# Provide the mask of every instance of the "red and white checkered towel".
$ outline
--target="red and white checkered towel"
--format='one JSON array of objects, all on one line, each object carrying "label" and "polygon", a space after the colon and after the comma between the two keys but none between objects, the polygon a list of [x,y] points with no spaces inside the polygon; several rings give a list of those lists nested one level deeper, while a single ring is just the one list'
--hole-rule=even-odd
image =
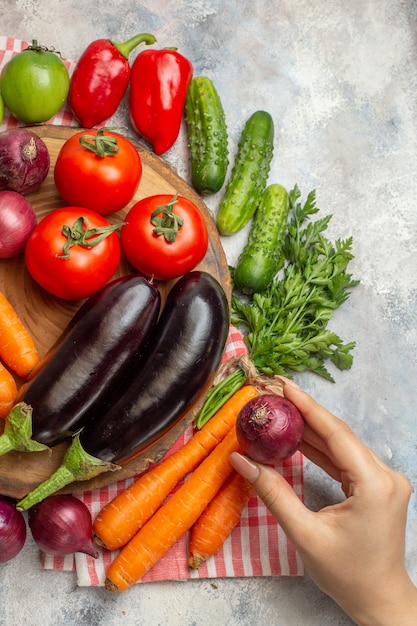
[{"label": "red and white checkered towel", "polygon": [[[263,576],[301,576],[304,572],[303,565],[296,551],[272,516],[256,495],[253,495],[243,513],[240,522],[217,555],[210,559],[197,570],[189,570],[187,563],[187,549],[188,535],[186,535],[141,579],[140,583],[165,580],[178,580],[198,578],[240,577]],[[103,586],[105,578],[105,573],[115,553],[98,548],[99,552],[98,560],[80,553],[63,557],[54,557],[42,554],[42,568],[60,571],[76,571],[78,586]],[[85,492],[79,496],[89,509],[94,519],[102,507],[133,482],[134,478],[118,481],[111,485],[92,491]],[[283,464],[279,469],[300,498],[304,501],[303,464],[303,456],[298,452]],[[8,37],[0,37],[0,70],[16,54],[28,46],[28,42]],[[246,353],[246,348],[241,334],[235,329],[231,327],[222,363]],[[77,126],[77,123],[67,105],[47,123],[58,125]],[[0,131],[18,126],[18,122],[5,110],[3,121],[0,127]],[[193,434],[190,426],[167,454],[171,453],[183,445]],[[76,62],[63,59],[71,76]]]},{"label": "red and white checkered towel", "polygon": [[[240,522],[217,555],[210,559],[197,570],[190,570],[187,564],[188,533],[141,579],[142,583],[154,581],[202,578],[266,576],[299,576],[303,574],[303,566],[296,551],[274,519],[255,494],[250,500],[242,515]],[[43,555],[42,564],[45,569],[76,570],[78,586],[100,586],[104,584],[106,570],[116,553],[99,549],[98,559],[79,553],[62,558]],[[118,482],[91,492],[84,492],[79,498],[86,504],[94,518],[105,504],[133,482],[133,478]],[[304,499],[303,480],[303,463],[301,453],[297,453],[279,468],[300,498]],[[223,363],[232,358],[244,355],[247,351],[242,336],[235,328],[231,327],[223,359]],[[189,427],[167,454],[170,454],[184,444],[192,435],[192,427]]]}]

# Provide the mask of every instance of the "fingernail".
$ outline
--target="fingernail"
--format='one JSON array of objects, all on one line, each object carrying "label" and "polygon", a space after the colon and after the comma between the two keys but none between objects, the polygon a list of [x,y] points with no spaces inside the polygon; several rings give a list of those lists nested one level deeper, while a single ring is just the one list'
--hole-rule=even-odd
[{"label": "fingernail", "polygon": [[253,483],[257,480],[260,474],[259,467],[253,463],[246,457],[237,452],[233,452],[230,456],[230,461],[235,469],[245,478],[248,482]]},{"label": "fingernail", "polygon": [[278,375],[276,375],[275,378],[279,380],[284,386],[286,385],[295,388],[300,389],[299,385],[292,380],[284,376]]}]

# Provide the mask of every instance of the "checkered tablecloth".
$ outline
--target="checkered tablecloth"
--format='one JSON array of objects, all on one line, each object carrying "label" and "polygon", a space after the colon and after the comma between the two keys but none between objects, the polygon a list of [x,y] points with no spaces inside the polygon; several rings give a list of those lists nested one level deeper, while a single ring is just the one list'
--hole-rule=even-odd
[{"label": "checkered tablecloth", "polygon": [[[239,524],[234,530],[218,554],[210,559],[197,570],[190,570],[187,565],[188,547],[188,533],[139,581],[143,583],[153,581],[204,578],[266,576],[299,576],[303,574],[303,566],[297,553],[279,526],[258,497],[254,494],[244,510]],[[45,569],[68,570],[76,570],[78,586],[103,586],[105,578],[105,572],[116,553],[99,549],[98,559],[79,553],[65,557],[54,557],[43,555],[42,564]],[[132,482],[133,478],[120,481],[106,487],[83,493],[79,498],[86,504],[94,518],[103,506]],[[303,462],[301,453],[296,453],[278,469],[292,486],[299,497],[304,500],[303,477]],[[223,363],[234,357],[239,357],[246,353],[246,348],[241,334],[231,326],[223,359]],[[190,426],[167,454],[171,453],[180,447],[193,434]]]}]

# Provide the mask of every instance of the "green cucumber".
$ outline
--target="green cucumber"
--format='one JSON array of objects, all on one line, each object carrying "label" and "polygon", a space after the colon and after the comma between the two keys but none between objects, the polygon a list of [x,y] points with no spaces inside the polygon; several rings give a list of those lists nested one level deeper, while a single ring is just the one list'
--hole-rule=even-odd
[{"label": "green cucumber", "polygon": [[187,93],[185,104],[185,118],[187,123],[190,154],[191,179],[193,187],[202,195],[207,195],[215,193],[221,189],[225,181],[228,164],[228,140],[226,120],[223,107],[219,96],[213,83],[208,77],[198,76],[191,80]]},{"label": "green cucumber", "polygon": [[284,262],[282,251],[290,206],[289,195],[285,188],[278,184],[271,184],[265,189],[259,206],[255,213],[246,245],[238,259],[234,274],[234,284],[242,293],[251,294],[265,291]]},{"label": "green cucumber", "polygon": [[241,230],[253,216],[265,189],[273,155],[274,127],[273,119],[269,113],[264,111],[257,111],[247,120],[240,139],[233,168],[217,213],[216,223],[219,233],[224,236],[232,235]]}]

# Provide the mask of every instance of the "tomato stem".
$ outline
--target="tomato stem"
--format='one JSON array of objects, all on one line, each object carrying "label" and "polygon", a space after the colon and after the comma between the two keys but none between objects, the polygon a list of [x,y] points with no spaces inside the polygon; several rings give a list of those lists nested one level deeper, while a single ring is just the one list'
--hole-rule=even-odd
[{"label": "tomato stem", "polygon": [[169,202],[156,208],[151,215],[151,222],[155,227],[154,234],[158,236],[163,235],[168,242],[174,242],[178,233],[184,222],[183,218],[173,212],[173,207],[178,200],[178,196],[176,193]]},{"label": "tomato stem", "polygon": [[86,248],[92,248],[100,243],[113,232],[121,227],[123,224],[110,225],[92,229],[87,228],[88,223],[86,218],[84,216],[80,216],[71,227],[65,223],[62,228],[62,233],[67,239],[63,247],[63,255],[56,255],[56,258],[68,259],[70,256],[69,250],[72,246],[77,245]]},{"label": "tomato stem", "polygon": [[45,46],[39,45],[37,40],[33,39],[32,42],[24,51],[29,50],[42,53],[47,52],[54,53],[58,55],[62,58],[62,56],[60,52],[54,49],[56,48],[53,47],[49,48]]},{"label": "tomato stem", "polygon": [[105,131],[120,129],[124,127],[103,127],[94,134],[85,134],[81,135],[79,141],[82,146],[83,147],[91,151],[100,158],[103,158],[107,156],[114,156],[118,153],[119,149],[117,138],[113,135],[104,135]]}]

